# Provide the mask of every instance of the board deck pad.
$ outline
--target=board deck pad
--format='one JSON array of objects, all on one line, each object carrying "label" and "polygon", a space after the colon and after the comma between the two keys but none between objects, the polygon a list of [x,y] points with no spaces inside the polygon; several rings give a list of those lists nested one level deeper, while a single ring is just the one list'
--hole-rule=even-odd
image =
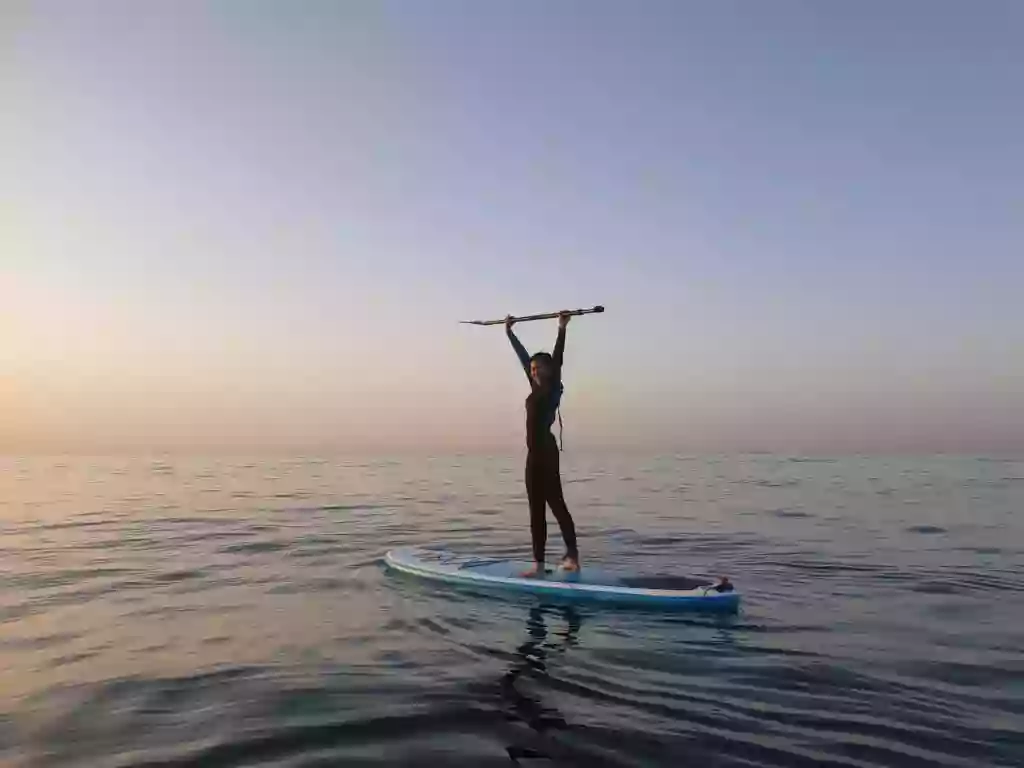
[{"label": "board deck pad", "polygon": [[419,577],[471,588],[534,594],[573,600],[587,600],[668,608],[736,611],[740,597],[736,590],[717,591],[712,583],[702,583],[694,579],[632,577],[614,573],[585,563],[579,572],[567,572],[549,565],[543,578],[521,577],[522,573],[532,567],[532,562],[521,560],[457,553],[442,549],[404,547],[388,551],[385,556],[385,565],[397,571]]}]

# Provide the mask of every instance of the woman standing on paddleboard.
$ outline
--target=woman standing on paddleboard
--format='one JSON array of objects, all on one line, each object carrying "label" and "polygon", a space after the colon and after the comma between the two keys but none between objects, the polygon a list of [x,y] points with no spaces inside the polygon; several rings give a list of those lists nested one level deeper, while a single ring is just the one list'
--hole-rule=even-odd
[{"label": "woman standing on paddleboard", "polygon": [[539,352],[530,357],[512,330],[515,320],[510,315],[505,320],[506,333],[527,375],[532,390],[526,401],[526,439],[528,452],[525,473],[525,482],[529,502],[534,566],[522,576],[543,576],[547,535],[546,506],[550,506],[560,528],[567,549],[561,567],[566,571],[579,571],[579,559],[574,524],[564,499],[560,480],[559,449],[551,430],[563,390],[561,378],[566,329],[571,316],[564,312],[559,315],[558,333],[553,353]]}]

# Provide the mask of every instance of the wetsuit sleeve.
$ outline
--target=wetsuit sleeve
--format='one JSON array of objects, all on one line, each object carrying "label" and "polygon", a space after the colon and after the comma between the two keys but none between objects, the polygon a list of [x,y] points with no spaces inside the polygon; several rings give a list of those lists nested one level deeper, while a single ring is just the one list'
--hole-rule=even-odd
[{"label": "wetsuit sleeve", "polygon": [[528,379],[532,382],[530,374],[530,359],[529,355],[510,327],[506,332],[509,339],[526,374]]},{"label": "wetsuit sleeve", "polygon": [[563,362],[566,333],[566,328],[559,327],[552,357],[555,364],[560,370],[562,368]]}]

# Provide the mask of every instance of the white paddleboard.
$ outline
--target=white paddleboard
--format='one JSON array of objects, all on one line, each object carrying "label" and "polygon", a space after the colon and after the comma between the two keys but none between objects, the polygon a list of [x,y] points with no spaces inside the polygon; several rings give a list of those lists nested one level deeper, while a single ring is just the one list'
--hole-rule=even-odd
[{"label": "white paddleboard", "polygon": [[731,584],[708,584],[686,589],[673,589],[630,586],[630,581],[637,582],[644,580],[621,576],[584,565],[577,574],[550,567],[542,579],[519,576],[532,566],[531,562],[455,553],[441,549],[406,547],[388,551],[385,556],[385,564],[394,570],[414,576],[482,590],[525,593],[571,600],[584,600],[672,609],[693,609],[735,612],[738,608],[740,597]]}]

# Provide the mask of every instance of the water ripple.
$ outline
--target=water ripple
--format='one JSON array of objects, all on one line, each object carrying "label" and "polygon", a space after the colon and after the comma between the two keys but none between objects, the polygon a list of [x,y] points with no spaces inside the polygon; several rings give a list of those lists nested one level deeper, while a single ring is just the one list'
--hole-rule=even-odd
[{"label": "water ripple", "polygon": [[499,555],[524,553],[528,522],[518,461],[472,457],[400,461],[333,459],[8,459],[0,521],[3,542],[0,581],[0,766],[65,766],[559,765],[566,766],[1015,766],[1024,764],[1024,623],[1024,493],[1019,460],[774,457],[575,458],[565,454],[566,490],[587,562],[601,562],[653,584],[727,572],[745,596],[738,616],[669,615],[549,605],[526,598],[488,599],[389,574],[381,565],[382,551],[393,546],[444,542],[456,549]]}]

